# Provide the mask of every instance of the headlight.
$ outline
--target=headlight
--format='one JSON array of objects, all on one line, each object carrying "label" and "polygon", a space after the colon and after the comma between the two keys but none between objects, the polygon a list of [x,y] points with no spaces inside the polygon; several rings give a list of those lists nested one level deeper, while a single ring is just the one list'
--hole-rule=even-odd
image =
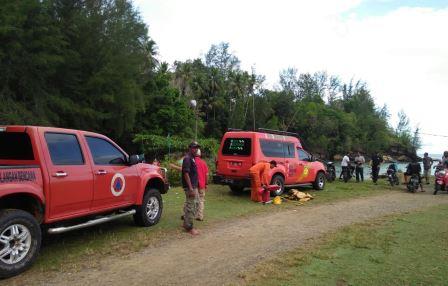
[{"label": "headlight", "polygon": [[159,167],[158,171],[160,175],[164,178],[166,178],[168,170],[166,169],[168,168],[160,167]]}]

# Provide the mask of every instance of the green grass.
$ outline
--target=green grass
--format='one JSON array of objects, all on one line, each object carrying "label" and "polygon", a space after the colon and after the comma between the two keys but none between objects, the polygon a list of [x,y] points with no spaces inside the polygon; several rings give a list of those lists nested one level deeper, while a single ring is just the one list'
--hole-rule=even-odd
[{"label": "green grass", "polygon": [[[119,256],[129,254],[144,248],[157,245],[165,240],[185,236],[180,227],[182,222],[180,218],[184,201],[184,194],[181,188],[173,188],[167,194],[163,195],[164,203],[163,215],[158,225],[148,228],[136,227],[130,217],[93,227],[59,235],[47,236],[44,240],[44,244],[39,257],[31,271],[27,272],[28,276],[36,272],[59,271],[75,271],[84,267],[92,267],[98,264],[103,256]],[[287,202],[279,206],[269,205],[264,206],[250,201],[249,191],[239,196],[232,195],[227,187],[223,186],[211,185],[209,191],[206,196],[205,221],[195,223],[198,228],[203,229],[229,219],[242,217],[264,212],[275,212],[294,207],[298,207],[296,203]],[[311,189],[306,188],[302,190],[313,193],[315,199],[304,204],[310,206],[349,198],[380,194],[392,190],[385,183],[375,186],[369,181],[363,184],[334,182],[327,185],[324,191],[315,192]],[[85,257],[92,257],[86,261]]]},{"label": "green grass", "polygon": [[247,284],[252,285],[448,285],[448,206],[437,206],[421,212],[388,217],[362,224],[347,227],[335,233],[327,235],[319,242],[286,254],[271,261],[260,264],[255,270],[245,275]]}]

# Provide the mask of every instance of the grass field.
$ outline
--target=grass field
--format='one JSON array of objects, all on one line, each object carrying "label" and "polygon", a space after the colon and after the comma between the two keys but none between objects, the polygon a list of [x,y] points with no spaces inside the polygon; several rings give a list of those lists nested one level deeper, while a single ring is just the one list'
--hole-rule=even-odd
[{"label": "grass field", "polygon": [[[80,268],[93,266],[100,261],[102,257],[110,255],[115,256],[126,255],[153,245],[157,245],[165,240],[186,235],[181,229],[181,212],[184,201],[184,195],[181,188],[173,188],[167,194],[163,195],[164,203],[163,215],[159,224],[149,228],[141,228],[134,225],[131,217],[101,225],[60,235],[48,236],[44,239],[44,245],[37,261],[31,271],[75,271]],[[251,202],[249,192],[238,196],[232,195],[227,187],[223,186],[211,185],[206,197],[205,221],[196,223],[197,227],[205,231],[208,226],[217,224],[228,219],[237,218],[264,212],[275,212],[294,207],[298,207],[296,203],[288,202],[279,206],[269,205],[263,205]],[[385,182],[381,182],[378,186],[374,186],[371,182],[367,182],[358,184],[353,182],[346,183],[335,182],[327,184],[325,191],[314,192],[310,189],[304,188],[305,192],[311,191],[316,198],[305,205],[312,205],[326,203],[343,199],[373,195],[393,191]],[[85,257],[92,257],[86,261]]]},{"label": "grass field", "polygon": [[281,256],[271,261],[262,263],[253,271],[246,274],[247,285],[448,285],[448,206],[439,206],[421,212],[388,217],[362,224],[347,227],[335,233],[326,235],[320,242],[311,244],[309,249],[305,247]]}]

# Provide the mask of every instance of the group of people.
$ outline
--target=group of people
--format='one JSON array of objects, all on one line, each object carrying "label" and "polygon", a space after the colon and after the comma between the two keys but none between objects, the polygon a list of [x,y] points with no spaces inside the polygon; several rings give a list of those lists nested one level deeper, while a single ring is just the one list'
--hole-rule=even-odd
[{"label": "group of people", "polygon": [[[407,166],[406,171],[404,174],[404,184],[408,183],[408,178],[414,175],[418,175],[419,179],[421,190],[424,191],[421,178],[421,172],[422,172],[420,164],[417,160],[416,156]],[[364,171],[365,159],[363,155],[359,151],[354,159],[354,167],[356,175],[356,182],[364,181]],[[376,184],[379,176],[380,167],[383,162],[383,158],[378,153],[374,153],[371,158],[372,178],[373,183]],[[423,166],[423,176],[426,180],[426,184],[430,184],[429,180],[432,166],[434,161],[426,151],[422,160]],[[345,155],[341,162],[342,171],[340,177],[341,179],[344,172],[351,172],[352,165],[349,156]],[[448,168],[448,151],[445,151],[441,161],[441,164],[446,168]],[[388,167],[398,171],[395,163],[393,163]]]},{"label": "group of people", "polygon": [[[354,170],[356,178],[356,182],[364,182],[364,166],[366,162],[365,158],[359,151],[354,159]],[[382,157],[377,153],[372,155],[371,165],[372,171],[372,179],[375,185],[377,183],[379,174],[380,166],[383,161]],[[342,173],[341,171],[340,180],[345,172],[352,173],[352,169],[353,167],[350,160],[349,156],[345,155],[341,161]]]}]

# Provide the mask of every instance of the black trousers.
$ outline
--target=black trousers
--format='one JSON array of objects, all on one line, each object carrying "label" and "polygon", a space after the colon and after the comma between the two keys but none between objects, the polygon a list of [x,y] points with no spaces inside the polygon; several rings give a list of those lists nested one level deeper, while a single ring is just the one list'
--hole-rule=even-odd
[{"label": "black trousers", "polygon": [[356,181],[359,182],[361,178],[361,181],[364,181],[363,167],[359,167],[357,166],[355,170],[356,174]]},{"label": "black trousers", "polygon": [[378,166],[372,166],[372,179],[374,183],[376,183],[378,179],[380,167]]}]

